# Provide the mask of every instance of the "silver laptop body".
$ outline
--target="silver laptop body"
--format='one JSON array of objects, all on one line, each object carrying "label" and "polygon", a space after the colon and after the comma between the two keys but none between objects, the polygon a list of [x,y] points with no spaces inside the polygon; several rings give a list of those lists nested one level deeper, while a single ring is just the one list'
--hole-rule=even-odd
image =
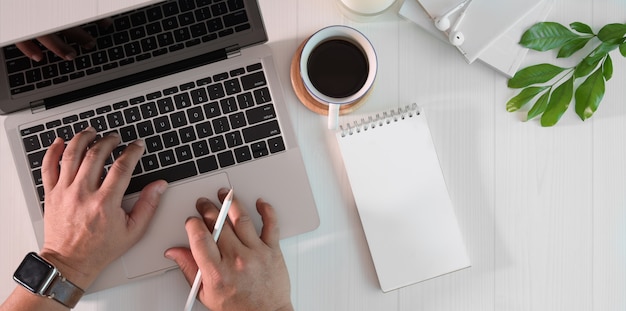
[{"label": "silver laptop body", "polygon": [[[74,83],[67,81],[42,87],[41,92],[9,92],[8,76],[16,73],[15,68],[9,74],[3,53],[0,78],[0,111],[11,114],[5,120],[6,132],[38,243],[43,245],[43,193],[41,184],[40,161],[53,135],[69,138],[85,126],[95,126],[101,134],[118,130],[126,145],[139,136],[147,142],[147,152],[141,160],[122,205],[126,209],[131,208],[143,185],[160,178],[170,181],[170,185],[148,230],[142,240],[108,268],[88,291],[93,292],[162,273],[177,267],[173,262],[164,258],[163,253],[168,247],[189,245],[183,223],[190,216],[197,215],[195,204],[197,197],[204,196],[217,203],[217,188],[234,187],[237,198],[246,206],[259,231],[261,222],[255,209],[255,200],[260,197],[271,203],[277,210],[282,238],[313,230],[319,225],[319,218],[302,158],[288,114],[270,48],[262,43],[267,40],[258,5],[255,0],[230,0],[219,2],[236,10],[228,17],[220,17],[225,27],[235,15],[246,25],[230,25],[238,30],[223,41],[213,39],[172,52],[164,58],[154,57],[117,68]],[[154,6],[177,4],[180,12],[193,12],[203,8],[196,4],[195,8],[182,8],[190,1],[167,1]]]}]

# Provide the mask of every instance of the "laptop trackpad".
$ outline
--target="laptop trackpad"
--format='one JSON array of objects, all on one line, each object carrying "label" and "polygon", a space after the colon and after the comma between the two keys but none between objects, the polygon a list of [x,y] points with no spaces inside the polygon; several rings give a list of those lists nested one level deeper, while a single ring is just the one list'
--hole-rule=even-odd
[{"label": "laptop trackpad", "polygon": [[[196,207],[196,200],[200,197],[207,197],[215,204],[219,204],[216,191],[220,188],[230,188],[230,183],[226,172],[215,175],[201,178],[173,186],[171,185],[163,196],[156,213],[144,237],[121,258],[127,278],[134,278],[157,272],[163,272],[178,266],[174,262],[164,257],[165,249],[176,246],[189,246],[187,235],[184,225],[187,218],[191,216],[199,216]],[[124,209],[130,210],[137,197],[126,199],[122,204]]]}]

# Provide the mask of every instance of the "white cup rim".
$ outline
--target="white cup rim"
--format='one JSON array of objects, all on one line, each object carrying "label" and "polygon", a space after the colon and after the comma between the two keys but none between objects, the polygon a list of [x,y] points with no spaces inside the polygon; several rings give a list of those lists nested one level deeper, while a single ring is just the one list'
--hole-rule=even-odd
[{"label": "white cup rim", "polygon": [[[369,39],[359,31],[348,26],[340,25],[333,25],[321,29],[308,38],[303,47],[300,57],[300,75],[304,85],[307,90],[314,98],[323,103],[330,104],[348,104],[353,103],[364,97],[370,90],[377,74],[377,67],[378,65],[377,56],[373,46]],[[347,38],[359,48],[361,49],[368,61],[369,69],[367,78],[363,86],[354,94],[348,97],[338,98],[331,97],[321,93],[314,86],[309,78],[307,65],[309,56],[313,49],[322,43],[335,38]]]}]

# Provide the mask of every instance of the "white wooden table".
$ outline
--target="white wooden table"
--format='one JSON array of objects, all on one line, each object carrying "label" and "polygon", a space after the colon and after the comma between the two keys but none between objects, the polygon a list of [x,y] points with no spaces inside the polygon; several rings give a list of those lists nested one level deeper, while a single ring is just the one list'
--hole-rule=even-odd
[{"label": "white wooden table", "polygon": [[[608,83],[606,95],[596,115],[583,123],[570,108],[556,128],[542,128],[535,122],[521,122],[519,116],[505,111],[505,103],[516,92],[506,87],[506,78],[482,64],[467,65],[452,47],[433,38],[412,24],[396,16],[376,22],[358,23],[343,16],[335,0],[262,0],[261,5],[271,45],[274,49],[294,125],[302,148],[321,219],[321,226],[315,231],[281,241],[291,278],[293,302],[297,310],[555,310],[606,311],[626,309],[626,95],[626,62],[617,52],[613,56],[615,75]],[[468,269],[384,294],[380,290],[333,134],[325,129],[326,120],[299,104],[289,83],[289,63],[298,45],[316,30],[331,24],[346,24],[361,30],[371,39],[379,55],[380,69],[375,89],[367,103],[350,117],[354,117],[415,102],[428,106],[432,134],[473,266]],[[12,273],[26,252],[37,249],[2,125],[0,140],[0,247],[0,299],[4,299],[13,289]],[[147,0],[121,1],[82,0],[62,1],[2,1],[0,5],[0,41],[6,43],[49,29],[119,10],[123,5],[139,3]],[[86,296],[75,310],[181,310],[189,288],[177,270],[161,276]],[[548,19],[567,25],[575,21],[585,22],[597,30],[607,23],[626,22],[626,2],[621,0],[557,0]],[[555,54],[530,52],[525,65],[553,60]]]}]

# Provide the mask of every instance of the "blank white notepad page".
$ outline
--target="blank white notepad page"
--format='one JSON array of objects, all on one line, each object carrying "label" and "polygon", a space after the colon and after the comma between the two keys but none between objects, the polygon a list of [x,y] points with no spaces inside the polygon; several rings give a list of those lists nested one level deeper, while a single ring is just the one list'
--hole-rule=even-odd
[{"label": "blank white notepad page", "polygon": [[424,113],[419,114],[405,113],[404,120],[397,115],[384,120],[360,126],[359,131],[352,129],[337,133],[337,138],[346,170],[381,287],[385,292],[464,268],[470,265],[436,154]]}]

